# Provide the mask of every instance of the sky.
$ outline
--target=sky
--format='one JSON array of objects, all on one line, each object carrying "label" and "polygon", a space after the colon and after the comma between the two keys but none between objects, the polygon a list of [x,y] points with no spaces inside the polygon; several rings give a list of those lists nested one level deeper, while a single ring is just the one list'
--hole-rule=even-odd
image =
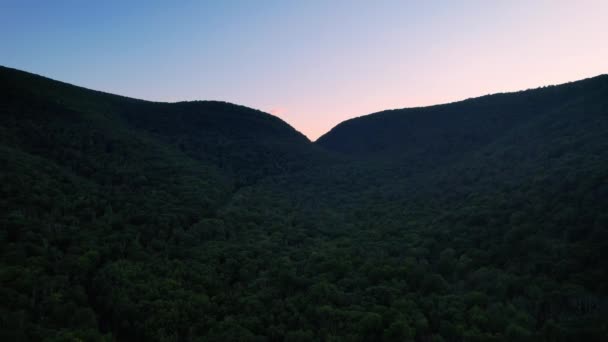
[{"label": "sky", "polygon": [[280,117],[313,140],[346,119],[388,109],[422,106],[450,102],[497,92],[512,91],[571,81],[608,73],[608,0],[526,0],[460,1],[306,0],[128,1],[0,0],[0,64],[97,90],[154,101],[221,100],[256,108]]}]

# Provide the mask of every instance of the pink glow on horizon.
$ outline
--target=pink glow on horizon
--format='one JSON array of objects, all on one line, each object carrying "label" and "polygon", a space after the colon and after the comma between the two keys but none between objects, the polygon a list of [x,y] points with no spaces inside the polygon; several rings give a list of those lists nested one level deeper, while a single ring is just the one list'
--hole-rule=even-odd
[{"label": "pink glow on horizon", "polygon": [[278,107],[273,107],[267,112],[269,113],[276,116],[280,117],[285,115],[287,112],[288,111],[284,108]]},{"label": "pink glow on horizon", "polygon": [[[374,54],[369,52],[364,63],[353,65],[351,74],[344,74],[341,80],[332,84],[333,91],[309,89],[306,98],[315,100],[308,102],[285,102],[293,110],[280,116],[314,141],[340,122],[355,117],[389,109],[423,106],[452,102],[494,93],[516,91],[569,82],[608,73],[608,1],[594,3],[598,6],[582,9],[573,1],[546,11],[541,5],[536,11],[524,12],[516,10],[506,14],[504,18],[487,27],[458,38],[441,40],[442,34],[436,34],[437,41],[421,50],[412,58],[407,58],[408,46],[398,47],[387,45],[387,49],[395,58],[383,56],[374,63]],[[449,26],[443,33],[449,35]]]},{"label": "pink glow on horizon", "polygon": [[[340,0],[331,1],[312,0],[308,1],[232,1],[224,2],[184,1],[179,6],[162,2],[144,6],[120,3],[120,8],[129,7],[131,11],[116,11],[117,7],[101,2],[79,6],[41,2],[36,8],[24,5],[20,16],[0,11],[0,38],[6,42],[0,64],[28,71],[89,88],[153,101],[221,100],[263,110],[279,117],[314,141],[343,120],[388,109],[435,105],[493,93],[515,91],[568,82],[608,73],[608,0],[445,0],[427,1],[381,0],[376,1]],[[96,11],[89,10],[95,4]]]}]

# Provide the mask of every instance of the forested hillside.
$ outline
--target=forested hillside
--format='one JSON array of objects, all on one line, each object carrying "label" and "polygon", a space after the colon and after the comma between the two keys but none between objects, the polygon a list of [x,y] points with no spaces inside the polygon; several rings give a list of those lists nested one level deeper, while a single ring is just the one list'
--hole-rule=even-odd
[{"label": "forested hillside", "polygon": [[217,102],[152,103],[84,89],[12,69],[0,69],[0,341],[134,341],[603,341],[608,334],[608,129],[608,76],[515,93],[491,95],[451,104],[378,113],[344,122],[313,144],[279,118],[245,107]]},{"label": "forested hillside", "polygon": [[427,160],[433,162],[447,158],[458,158],[464,153],[477,149],[498,139],[503,136],[508,136],[514,130],[550,113],[558,113],[565,107],[570,106],[580,110],[576,115],[584,119],[589,106],[601,106],[597,110],[602,110],[608,84],[608,75],[593,78],[567,84],[511,93],[489,95],[454,103],[418,108],[390,110],[345,121],[341,123],[319,139],[316,143],[329,149],[359,157],[402,159],[410,163],[420,160]]}]

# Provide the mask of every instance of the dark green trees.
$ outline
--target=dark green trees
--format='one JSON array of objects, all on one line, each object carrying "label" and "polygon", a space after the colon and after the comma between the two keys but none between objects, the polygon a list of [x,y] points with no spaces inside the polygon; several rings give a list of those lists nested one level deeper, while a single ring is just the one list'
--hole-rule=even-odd
[{"label": "dark green trees", "polygon": [[608,250],[608,134],[608,78],[604,76],[565,85],[509,94],[494,95],[441,106],[387,112],[345,122],[314,144],[277,118],[245,107],[216,102],[152,103],[87,90],[10,69],[0,68],[0,341],[137,341],[548,341],[602,340],[608,335],[606,254]]}]

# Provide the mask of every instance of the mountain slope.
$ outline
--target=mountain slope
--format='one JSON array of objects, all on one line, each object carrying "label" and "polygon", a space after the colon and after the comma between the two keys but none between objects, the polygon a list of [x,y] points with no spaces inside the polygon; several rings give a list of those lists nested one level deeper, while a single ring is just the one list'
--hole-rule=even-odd
[{"label": "mountain slope", "polygon": [[464,153],[482,147],[503,136],[508,135],[510,131],[540,116],[557,111],[561,107],[588,97],[595,97],[586,101],[585,105],[606,105],[604,101],[608,86],[608,74],[567,84],[511,93],[490,95],[454,103],[420,108],[390,110],[345,121],[318,139],[317,144],[326,148],[356,157],[397,159],[410,163],[419,161],[434,162],[460,156]]},{"label": "mountain slope", "polygon": [[0,340],[173,341],[533,341],[602,341],[608,333],[608,276],[605,265],[608,248],[608,100],[606,76],[532,91],[488,96],[452,104],[382,113],[345,122],[314,144],[278,119],[253,109],[217,102],[152,103],[88,90],[4,67],[0,71],[0,327]]},{"label": "mountain slope", "polygon": [[[98,287],[100,273],[120,260],[130,260],[143,267],[169,267],[166,261],[176,258],[194,257],[188,250],[190,243],[204,244],[208,240],[226,240],[237,227],[225,227],[221,211],[242,191],[267,177],[306,167],[317,155],[324,156],[305,137],[277,118],[265,113],[240,106],[217,102],[153,103],[89,90],[8,68],[0,68],[0,158],[2,162],[0,196],[0,243],[1,313],[9,320],[3,321],[2,340],[41,339],[56,336],[92,340],[102,338],[99,329],[128,340],[153,338],[129,320],[117,312],[118,308],[103,300],[117,289],[113,286]],[[158,275],[158,285],[168,276]],[[55,302],[50,296],[60,296]]]},{"label": "mountain slope", "polygon": [[[177,149],[180,154],[230,173],[231,177],[250,183],[269,174],[285,172],[288,168],[299,168],[318,151],[304,136],[276,117],[253,109],[221,102],[204,102],[156,103],[132,99],[85,89],[7,68],[0,68],[1,99],[4,124],[13,126],[3,138],[23,136],[22,142],[27,143],[34,141],[42,146],[52,146],[53,142],[35,141],[51,137],[56,141],[54,126],[66,131],[70,125],[82,133],[102,128],[107,131],[97,133],[96,138],[87,137],[92,144],[102,143],[107,146],[98,147],[109,151],[114,149],[111,137],[119,135],[123,138],[148,139],[151,143]],[[37,127],[19,127],[26,120],[28,125],[36,125],[47,131],[32,133]],[[37,134],[26,139],[22,134]],[[56,146],[60,147],[63,142],[58,142]]]}]

